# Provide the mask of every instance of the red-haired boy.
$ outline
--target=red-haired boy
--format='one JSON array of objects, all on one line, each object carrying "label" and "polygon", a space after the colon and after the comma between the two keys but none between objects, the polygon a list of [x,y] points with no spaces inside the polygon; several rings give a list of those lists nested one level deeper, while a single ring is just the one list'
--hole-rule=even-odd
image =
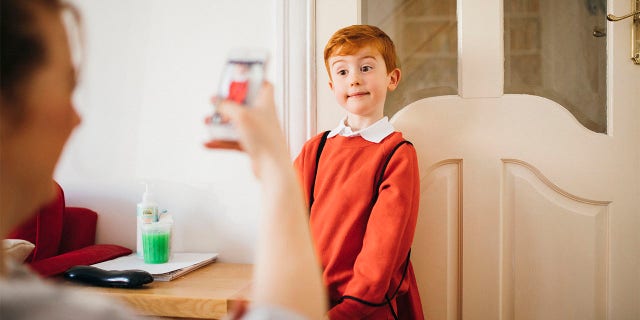
[{"label": "red-haired boy", "polygon": [[354,25],[339,30],[329,39],[324,51],[324,60],[330,78],[329,85],[337,101],[346,110],[346,116],[335,129],[316,136],[308,141],[295,161],[310,208],[310,226],[315,245],[323,267],[323,279],[328,289],[331,304],[329,314],[329,319],[422,319],[423,315],[414,275],[409,256],[417,219],[420,189],[417,157],[414,147],[405,141],[401,133],[396,131],[383,114],[386,93],[396,89],[402,74],[397,65],[395,47],[390,38],[377,27],[366,25]]}]

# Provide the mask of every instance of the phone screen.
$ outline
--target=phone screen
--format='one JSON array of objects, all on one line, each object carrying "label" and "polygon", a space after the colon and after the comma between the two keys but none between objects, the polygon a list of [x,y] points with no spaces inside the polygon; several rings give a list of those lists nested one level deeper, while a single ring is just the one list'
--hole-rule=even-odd
[{"label": "phone screen", "polygon": [[224,100],[228,100],[245,105],[252,105],[255,97],[261,86],[264,76],[264,61],[256,60],[228,60],[223,71],[223,75],[219,85],[218,96]]},{"label": "phone screen", "polygon": [[[231,51],[223,68],[220,81],[216,93],[218,101],[232,101],[239,104],[247,106],[252,106],[265,77],[265,66],[267,58],[267,53],[263,50],[258,50],[236,49]],[[214,112],[211,119],[211,138],[215,140],[220,140],[233,141],[237,140],[237,134],[232,124],[229,120],[220,115],[216,110],[216,106],[214,103]]]}]

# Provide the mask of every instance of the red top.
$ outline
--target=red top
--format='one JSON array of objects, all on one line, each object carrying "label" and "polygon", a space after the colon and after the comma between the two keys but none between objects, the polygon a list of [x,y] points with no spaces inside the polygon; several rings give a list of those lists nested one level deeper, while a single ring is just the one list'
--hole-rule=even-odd
[{"label": "red top", "polygon": [[[316,249],[319,254],[323,269],[323,279],[328,289],[332,307],[329,312],[330,319],[392,318],[388,305],[375,307],[350,299],[340,299],[346,295],[375,303],[385,302],[385,295],[391,297],[401,281],[407,255],[412,243],[417,219],[420,187],[416,152],[412,145],[407,144],[400,146],[391,159],[384,174],[377,202],[370,208],[376,178],[387,156],[396,145],[404,140],[400,132],[394,132],[378,143],[369,142],[360,136],[352,137],[337,136],[327,139],[320,161],[314,191],[314,201],[310,215],[310,226]],[[295,161],[295,165],[301,177],[304,191],[308,200],[316,163],[316,153],[321,137],[321,133],[308,141]],[[422,313],[413,270],[410,266],[397,296],[403,295],[412,287],[414,304],[411,311],[399,309],[398,315],[412,311],[421,319]],[[398,301],[402,309],[406,305]],[[396,307],[395,299],[392,303]]]},{"label": "red top", "polygon": [[229,86],[229,90],[227,99],[235,102],[239,104],[244,104],[246,99],[246,94],[247,96],[249,81],[232,81]]}]

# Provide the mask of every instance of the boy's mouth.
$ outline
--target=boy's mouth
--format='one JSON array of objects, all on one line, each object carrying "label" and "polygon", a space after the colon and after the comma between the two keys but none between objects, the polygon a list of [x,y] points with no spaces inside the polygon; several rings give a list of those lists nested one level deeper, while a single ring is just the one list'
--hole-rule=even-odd
[{"label": "boy's mouth", "polygon": [[364,92],[355,92],[347,94],[347,98],[351,98],[364,96],[370,94],[367,92],[362,91]]}]

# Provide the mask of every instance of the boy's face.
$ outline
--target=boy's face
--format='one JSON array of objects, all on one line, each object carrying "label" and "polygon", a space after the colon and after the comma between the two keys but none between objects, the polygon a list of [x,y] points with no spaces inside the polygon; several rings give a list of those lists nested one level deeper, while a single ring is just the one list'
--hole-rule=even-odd
[{"label": "boy's face", "polygon": [[400,70],[396,68],[388,73],[382,55],[374,48],[368,46],[351,55],[332,56],[329,58],[330,80],[329,85],[335,96],[338,103],[351,114],[363,117],[373,117],[377,118],[382,117],[387,90],[391,91],[396,88],[400,79]]}]

